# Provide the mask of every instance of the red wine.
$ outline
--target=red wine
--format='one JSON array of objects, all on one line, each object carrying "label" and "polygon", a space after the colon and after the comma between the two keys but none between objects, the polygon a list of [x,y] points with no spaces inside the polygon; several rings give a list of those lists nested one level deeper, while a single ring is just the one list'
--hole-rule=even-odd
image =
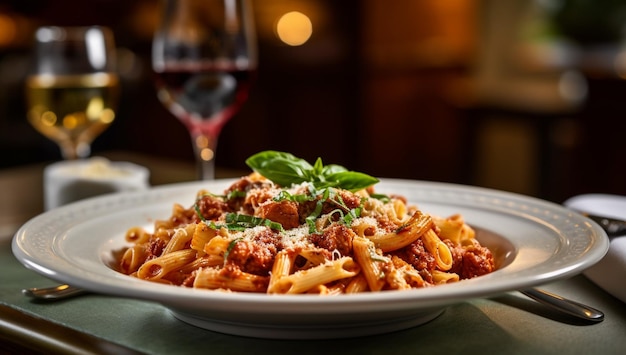
[{"label": "red wine", "polygon": [[236,113],[247,98],[253,74],[251,70],[242,70],[234,68],[212,67],[189,65],[185,66],[171,67],[166,66],[163,71],[157,73],[157,86],[159,90],[159,97],[166,107],[192,130],[208,131],[212,133],[218,133],[222,126]]}]

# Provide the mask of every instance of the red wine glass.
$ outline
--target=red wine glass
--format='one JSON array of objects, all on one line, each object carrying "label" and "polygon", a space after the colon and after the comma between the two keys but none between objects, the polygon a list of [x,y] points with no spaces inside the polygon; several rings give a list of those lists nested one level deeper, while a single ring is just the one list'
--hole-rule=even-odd
[{"label": "red wine glass", "polygon": [[223,127],[238,111],[247,98],[251,83],[257,67],[256,38],[251,6],[247,0],[164,0],[162,4],[161,19],[153,40],[152,64],[156,75],[156,84],[160,101],[182,122],[189,131],[199,168],[200,178],[204,180],[215,179],[215,154],[220,133]]}]

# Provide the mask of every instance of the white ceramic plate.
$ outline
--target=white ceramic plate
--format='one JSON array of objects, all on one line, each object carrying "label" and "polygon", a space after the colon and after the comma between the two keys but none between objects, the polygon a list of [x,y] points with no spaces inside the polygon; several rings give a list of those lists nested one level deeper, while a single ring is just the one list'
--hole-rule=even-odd
[{"label": "white ceramic plate", "polygon": [[169,217],[174,203],[191,206],[198,190],[204,188],[220,194],[232,181],[198,182],[165,186],[142,192],[117,194],[89,199],[49,211],[30,220],[15,234],[12,247],[15,255],[25,266],[53,279],[100,293],[160,302],[181,320],[210,330],[238,335],[271,338],[330,338],[360,336],[394,331],[422,324],[437,317],[447,306],[474,298],[489,297],[517,289],[521,289],[577,274],[601,259],[608,250],[608,240],[598,225],[580,215],[555,204],[524,196],[481,188],[439,183],[384,179],[377,186],[377,192],[402,194],[426,212],[442,216],[462,213],[466,221],[477,228],[479,241],[494,251],[499,269],[491,274],[457,283],[407,291],[392,291],[328,297],[312,295],[275,295],[215,292],[158,284],[129,277],[111,269],[112,252],[125,246],[124,235],[127,229],[134,226],[151,227],[154,220]]}]

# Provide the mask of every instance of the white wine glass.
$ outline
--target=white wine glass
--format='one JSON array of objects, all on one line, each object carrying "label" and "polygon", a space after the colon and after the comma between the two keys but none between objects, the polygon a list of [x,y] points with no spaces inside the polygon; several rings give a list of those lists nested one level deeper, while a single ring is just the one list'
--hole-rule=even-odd
[{"label": "white wine glass", "polygon": [[26,81],[27,117],[32,126],[45,136],[58,144],[64,159],[86,158],[90,155],[91,143],[113,122],[119,94],[119,79],[114,70],[115,54],[113,33],[106,27],[50,27],[37,28],[34,44],[34,66]]},{"label": "white wine glass", "polygon": [[199,179],[208,180],[215,178],[215,154],[220,133],[224,125],[235,115],[246,100],[257,66],[256,37],[250,3],[246,0],[163,0],[160,22],[153,40],[152,64],[156,75],[156,84],[159,99],[185,126],[189,131],[199,170]]}]

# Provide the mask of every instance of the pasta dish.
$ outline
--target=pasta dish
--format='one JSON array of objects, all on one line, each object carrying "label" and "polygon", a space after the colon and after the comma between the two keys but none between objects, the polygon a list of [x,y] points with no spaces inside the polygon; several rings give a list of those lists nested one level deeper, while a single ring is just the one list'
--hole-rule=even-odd
[{"label": "pasta dish", "polygon": [[459,214],[443,217],[431,215],[408,202],[402,195],[378,195],[373,187],[378,179],[334,165],[323,166],[320,159],[312,165],[287,153],[267,151],[253,156],[246,161],[254,172],[235,181],[224,191],[198,191],[195,202],[188,207],[176,203],[169,218],[155,221],[152,231],[136,226],[127,230],[126,239],[131,245],[123,253],[119,261],[119,272],[144,280],[188,287],[237,292],[253,292],[273,294],[294,294],[309,293],[329,295],[335,294],[421,288],[477,277],[495,271],[493,254],[475,239],[475,232]]}]

